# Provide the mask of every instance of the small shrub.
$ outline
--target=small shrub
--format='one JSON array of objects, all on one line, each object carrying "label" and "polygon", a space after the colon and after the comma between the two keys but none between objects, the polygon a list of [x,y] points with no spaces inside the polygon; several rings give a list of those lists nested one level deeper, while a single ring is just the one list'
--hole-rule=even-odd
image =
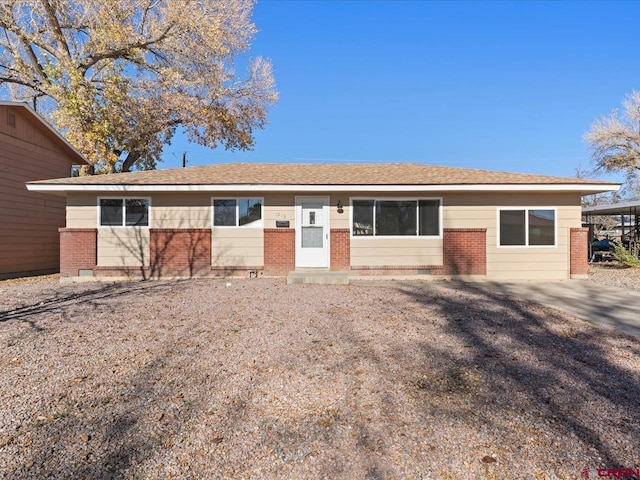
[{"label": "small shrub", "polygon": [[634,255],[626,249],[620,244],[615,244],[614,249],[613,255],[615,259],[619,261],[624,267],[640,267],[640,259]]}]

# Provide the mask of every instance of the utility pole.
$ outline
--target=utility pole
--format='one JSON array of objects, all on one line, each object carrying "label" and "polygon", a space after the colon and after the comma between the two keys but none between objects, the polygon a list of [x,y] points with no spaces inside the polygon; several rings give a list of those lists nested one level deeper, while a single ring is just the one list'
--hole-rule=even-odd
[{"label": "utility pole", "polygon": [[186,166],[187,161],[186,156],[186,152],[183,152],[182,161],[182,167],[185,168]]}]

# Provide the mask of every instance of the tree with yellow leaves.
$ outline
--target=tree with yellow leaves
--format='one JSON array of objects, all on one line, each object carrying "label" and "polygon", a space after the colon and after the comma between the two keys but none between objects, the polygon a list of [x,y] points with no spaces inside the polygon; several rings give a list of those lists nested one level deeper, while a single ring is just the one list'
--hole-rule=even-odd
[{"label": "tree with yellow leaves", "polygon": [[251,18],[254,0],[3,0],[0,4],[0,88],[14,100],[26,101],[36,105],[101,172],[111,172],[155,168],[163,149],[178,128],[184,128],[190,141],[214,148],[219,145],[229,149],[251,149],[254,143],[253,130],[265,126],[268,107],[277,100],[270,62],[260,58],[248,62],[248,73],[242,80],[236,77],[234,60],[247,52],[256,30]]}]

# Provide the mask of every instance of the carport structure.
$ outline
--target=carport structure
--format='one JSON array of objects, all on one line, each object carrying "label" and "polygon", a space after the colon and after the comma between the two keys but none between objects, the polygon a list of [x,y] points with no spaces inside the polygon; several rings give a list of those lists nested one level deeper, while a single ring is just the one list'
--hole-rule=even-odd
[{"label": "carport structure", "polygon": [[582,208],[583,222],[589,226],[589,258],[592,258],[591,245],[594,239],[594,226],[597,222],[596,217],[603,216],[620,217],[619,227],[621,231],[620,237],[622,245],[635,255],[640,254],[640,199],[636,199],[631,201],[605,205],[590,206]]}]

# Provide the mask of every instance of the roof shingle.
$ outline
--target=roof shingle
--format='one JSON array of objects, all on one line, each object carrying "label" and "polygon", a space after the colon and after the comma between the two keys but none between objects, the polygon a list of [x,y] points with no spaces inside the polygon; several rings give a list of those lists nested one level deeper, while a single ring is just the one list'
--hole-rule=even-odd
[{"label": "roof shingle", "polygon": [[613,183],[587,179],[571,178],[503,172],[412,163],[326,164],[256,163],[228,163],[182,168],[45,180],[31,183],[36,184],[71,185],[330,185],[491,185],[546,184],[550,185],[577,184],[611,184]]}]

